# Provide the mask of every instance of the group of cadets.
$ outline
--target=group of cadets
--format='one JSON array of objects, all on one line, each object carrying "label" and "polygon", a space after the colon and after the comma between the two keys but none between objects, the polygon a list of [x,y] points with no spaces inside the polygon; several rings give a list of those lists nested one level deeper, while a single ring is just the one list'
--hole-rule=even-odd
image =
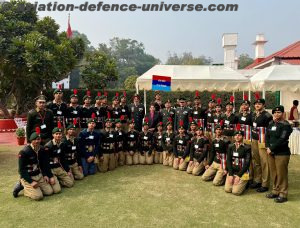
[{"label": "group of cadets", "polygon": [[24,188],[24,195],[36,200],[42,199],[44,195],[49,195],[61,192],[61,186],[71,188],[74,184],[74,180],[80,180],[97,172],[105,172],[113,170],[118,166],[144,164],[163,164],[196,176],[202,175],[202,181],[212,181],[213,185],[218,186],[225,185],[225,192],[241,195],[247,187],[253,188],[258,192],[265,192],[269,190],[270,176],[272,180],[272,191],[267,194],[266,198],[272,198],[278,203],[287,201],[288,187],[288,166],[290,155],[288,140],[292,130],[290,124],[283,119],[284,107],[279,105],[272,110],[273,116],[265,110],[265,100],[256,95],[253,112],[250,111],[250,102],[246,95],[238,112],[234,113],[234,96],[230,97],[224,108],[221,100],[213,94],[206,109],[202,106],[198,91],[195,92],[194,107],[188,107],[185,97],[178,99],[176,106],[172,107],[171,101],[167,100],[163,103],[159,92],[155,92],[155,101],[150,104],[149,112],[145,115],[145,106],[141,104],[139,95],[134,95],[132,104],[127,105],[127,96],[125,91],[120,97],[118,93],[113,97],[111,107],[107,101],[107,93],[98,93],[93,104],[89,90],[83,98],[83,105],[78,104],[77,89],[71,94],[69,105],[63,102],[63,90],[59,88],[54,91],[54,100],[46,104],[46,98],[42,95],[36,98],[36,108],[29,111],[26,130],[28,143],[19,153],[19,166],[20,180],[12,193],[16,198],[19,192]]}]

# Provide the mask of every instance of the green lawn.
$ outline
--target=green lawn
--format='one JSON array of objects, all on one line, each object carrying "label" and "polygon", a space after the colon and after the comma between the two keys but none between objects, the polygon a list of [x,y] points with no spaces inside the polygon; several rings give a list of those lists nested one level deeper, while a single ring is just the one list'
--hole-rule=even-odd
[{"label": "green lawn", "polygon": [[290,183],[289,192],[289,202],[282,204],[277,204],[252,190],[248,190],[243,196],[238,197],[224,193],[224,187],[215,187],[211,183],[204,183],[200,177],[195,177],[179,171],[161,165],[145,166],[121,167],[114,171],[103,174],[99,173],[77,182],[72,189],[63,189],[61,194],[47,197],[42,201],[36,202],[22,196],[16,199],[12,197],[11,191],[18,177],[17,172],[17,155],[18,147],[6,146],[0,146],[0,227],[105,227],[244,227],[300,227],[300,156],[291,156],[289,178]]}]

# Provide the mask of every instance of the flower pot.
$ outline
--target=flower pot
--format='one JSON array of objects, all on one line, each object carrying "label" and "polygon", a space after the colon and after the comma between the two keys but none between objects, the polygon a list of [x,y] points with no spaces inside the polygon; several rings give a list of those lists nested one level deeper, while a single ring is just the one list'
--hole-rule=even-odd
[{"label": "flower pot", "polygon": [[25,137],[17,137],[17,141],[18,145],[24,145],[25,141]]}]

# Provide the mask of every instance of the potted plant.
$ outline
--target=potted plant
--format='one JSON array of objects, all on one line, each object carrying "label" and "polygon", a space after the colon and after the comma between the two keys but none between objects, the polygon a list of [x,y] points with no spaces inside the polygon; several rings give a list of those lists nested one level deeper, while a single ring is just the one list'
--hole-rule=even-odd
[{"label": "potted plant", "polygon": [[18,145],[24,145],[25,139],[25,129],[23,128],[17,128],[16,133]]}]

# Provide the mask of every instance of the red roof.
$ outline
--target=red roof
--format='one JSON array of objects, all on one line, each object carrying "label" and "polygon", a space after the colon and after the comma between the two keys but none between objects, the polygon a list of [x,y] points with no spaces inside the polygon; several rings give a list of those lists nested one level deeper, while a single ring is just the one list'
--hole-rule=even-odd
[{"label": "red roof", "polygon": [[[251,64],[248,66],[244,68],[247,69],[251,69],[257,66],[269,61],[276,57],[277,58],[284,58],[283,62],[291,64],[296,65],[300,64],[300,41],[298,41],[281,50],[263,59],[258,59],[256,60]],[[285,59],[286,58],[297,58],[295,59]]]}]

